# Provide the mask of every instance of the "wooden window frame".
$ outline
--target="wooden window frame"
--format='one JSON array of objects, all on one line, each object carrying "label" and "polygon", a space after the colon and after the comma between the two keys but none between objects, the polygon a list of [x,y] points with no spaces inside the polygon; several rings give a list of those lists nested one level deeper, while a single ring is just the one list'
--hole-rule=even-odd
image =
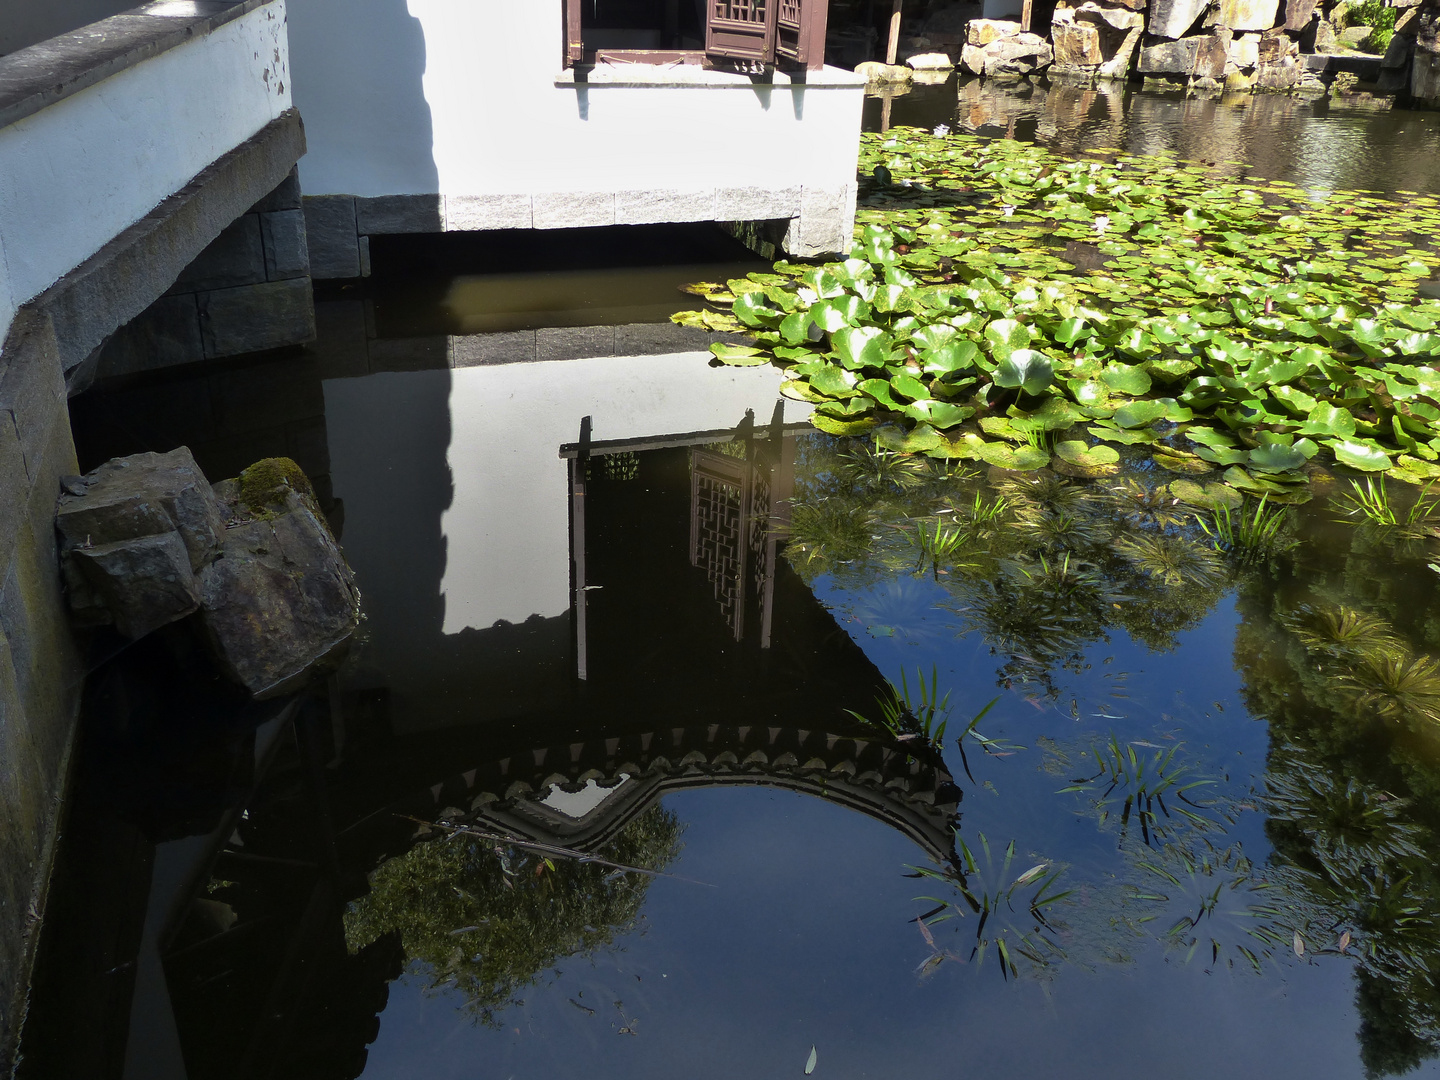
[{"label": "wooden window frame", "polygon": [[584,47],[580,0],[561,0],[563,9],[564,46],[563,61],[565,68],[606,62],[661,65],[678,63],[725,69],[818,71],[823,67],[828,16],[828,0],[791,0],[798,12],[797,24],[781,24],[780,16],[783,0],[765,0],[765,22],[757,34],[753,24],[744,24],[715,18],[716,0],[706,0],[706,50],[667,49],[608,49],[588,50]]}]

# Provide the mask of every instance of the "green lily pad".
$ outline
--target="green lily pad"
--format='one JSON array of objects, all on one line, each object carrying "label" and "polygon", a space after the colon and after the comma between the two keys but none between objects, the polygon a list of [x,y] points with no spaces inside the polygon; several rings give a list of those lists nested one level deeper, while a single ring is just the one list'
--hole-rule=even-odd
[{"label": "green lily pad", "polygon": [[1055,453],[1059,458],[1076,465],[1089,468],[1114,465],[1119,461],[1119,453],[1112,447],[1102,444],[1093,446],[1081,440],[1066,440],[1056,444]]},{"label": "green lily pad", "polygon": [[883,367],[889,360],[891,353],[891,338],[885,331],[873,326],[844,327],[832,335],[832,346],[844,365],[853,370]]},{"label": "green lily pad", "polygon": [[873,433],[876,443],[886,449],[899,452],[912,453],[926,452],[939,446],[942,438],[938,432],[927,424],[919,424],[909,429],[893,424],[885,424],[876,428]]},{"label": "green lily pad", "polygon": [[1151,375],[1141,366],[1112,363],[1102,370],[1099,378],[1111,391],[1136,396],[1142,395],[1150,391],[1152,384]]},{"label": "green lily pad", "polygon": [[829,417],[819,412],[814,412],[810,418],[810,423],[819,430],[825,433],[838,436],[848,436],[864,434],[872,430],[876,426],[878,421],[872,417],[851,421],[844,421]]},{"label": "green lily pad", "polygon": [[1383,450],[1375,446],[1349,439],[1325,440],[1324,445],[1330,449],[1339,463],[1361,471],[1381,472],[1391,468],[1390,458]]},{"label": "green lily pad", "polygon": [[1287,472],[1301,467],[1308,459],[1301,449],[1272,443],[1259,446],[1248,452],[1248,464],[1251,468],[1270,473]]},{"label": "green lily pad", "polygon": [[711,345],[711,351],[722,363],[732,366],[760,366],[771,362],[770,354],[754,347],[718,342]]},{"label": "green lily pad", "polygon": [[1020,388],[1033,396],[1042,392],[1052,383],[1054,376],[1053,362],[1048,356],[1028,349],[1016,348],[998,364],[993,376],[995,385],[1004,388]]},{"label": "green lily pad", "polygon": [[1122,428],[1137,428],[1149,426],[1166,415],[1167,407],[1164,402],[1156,400],[1141,400],[1132,402],[1117,410],[1113,415],[1114,421]]}]

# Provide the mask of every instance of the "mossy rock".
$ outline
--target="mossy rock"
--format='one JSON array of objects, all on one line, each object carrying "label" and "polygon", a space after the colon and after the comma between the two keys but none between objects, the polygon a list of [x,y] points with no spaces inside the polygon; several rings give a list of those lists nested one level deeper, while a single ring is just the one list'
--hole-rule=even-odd
[{"label": "mossy rock", "polygon": [[243,470],[237,479],[240,506],[259,519],[273,517],[276,511],[283,506],[287,493],[292,491],[310,499],[314,498],[313,488],[308,478],[298,464],[288,457],[274,457],[260,460]]}]

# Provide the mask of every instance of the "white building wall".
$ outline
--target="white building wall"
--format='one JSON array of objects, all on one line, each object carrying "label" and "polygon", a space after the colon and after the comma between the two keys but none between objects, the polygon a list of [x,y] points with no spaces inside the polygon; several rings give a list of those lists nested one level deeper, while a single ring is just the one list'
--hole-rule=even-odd
[{"label": "white building wall", "polygon": [[[747,76],[704,71],[697,66],[603,65],[578,85],[562,65],[562,4],[474,0],[291,0],[291,42],[296,78],[295,101],[306,121],[309,151],[299,168],[306,195],[440,195],[446,228],[538,227],[676,220],[733,220],[800,216],[806,201],[845,218],[839,232],[848,242],[864,81],[836,68],[808,73],[802,85],[779,73],[772,84],[757,85]],[[565,220],[548,220],[550,202],[536,196],[586,194],[621,195],[620,203],[575,204]]]},{"label": "white building wall", "polygon": [[211,163],[251,137],[291,106],[291,97],[284,1],[278,0],[195,39],[132,66],[0,130],[0,342],[8,329],[16,307],[35,297],[183,187]]}]

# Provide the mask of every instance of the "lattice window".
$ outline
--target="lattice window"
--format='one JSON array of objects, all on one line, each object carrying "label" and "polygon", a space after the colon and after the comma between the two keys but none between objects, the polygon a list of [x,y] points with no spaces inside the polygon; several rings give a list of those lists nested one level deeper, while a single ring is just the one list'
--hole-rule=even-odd
[{"label": "lattice window", "polygon": [[[767,0],[713,0],[713,15],[716,19],[733,22],[764,24],[766,15]],[[796,0],[789,0],[792,4]]]},{"label": "lattice window", "polygon": [[745,495],[744,486],[724,477],[703,471],[698,463],[692,483],[692,562],[703,571],[726,620],[738,639],[743,633],[745,570],[747,539],[744,519]]}]

